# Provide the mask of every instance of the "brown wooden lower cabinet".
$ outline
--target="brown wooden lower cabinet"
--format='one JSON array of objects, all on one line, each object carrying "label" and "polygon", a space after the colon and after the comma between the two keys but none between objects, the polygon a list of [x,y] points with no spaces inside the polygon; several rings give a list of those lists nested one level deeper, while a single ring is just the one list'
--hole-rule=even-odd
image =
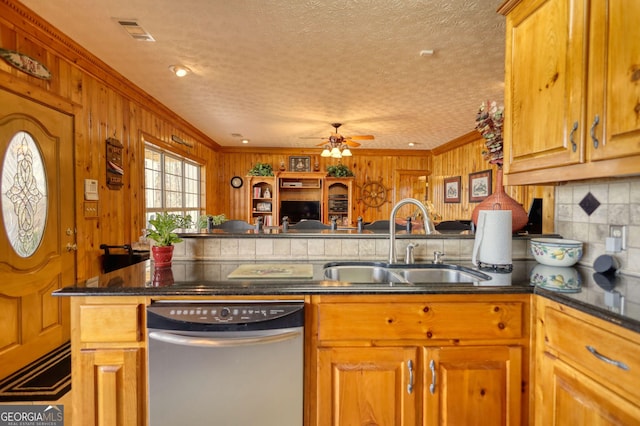
[{"label": "brown wooden lower cabinet", "polygon": [[537,297],[536,331],[535,424],[540,426],[583,425],[640,425],[640,383],[638,373],[640,369],[640,338],[637,333],[544,298]]},{"label": "brown wooden lower cabinet", "polygon": [[336,348],[323,348],[318,350],[318,396],[319,400],[317,425],[390,425],[407,426],[416,425],[418,414],[416,398],[417,386],[409,390],[410,382],[417,380],[418,368],[417,361],[418,349],[414,347],[404,348],[367,348],[340,347]]},{"label": "brown wooden lower cabinet", "polygon": [[[523,295],[335,295],[306,297],[305,426],[374,425],[525,425],[531,422],[539,426],[576,424],[603,425],[640,425],[640,390],[637,373],[640,369],[640,335],[632,331],[539,296]],[[73,418],[74,425],[129,425],[142,426],[147,424],[147,391],[145,310],[149,297],[71,297]],[[530,365],[534,365],[535,387],[530,386]],[[536,354],[530,356],[532,336]],[[532,317],[535,321],[535,330],[530,330]],[[531,309],[532,297],[536,305],[535,311]],[[529,409],[530,399],[536,409]]]},{"label": "brown wooden lower cabinet", "polygon": [[528,332],[529,295],[473,296],[428,296],[324,296],[313,298],[315,328],[310,334],[319,337],[315,344],[317,356],[315,405],[312,409],[315,421],[309,423],[320,426],[332,426],[361,424],[390,425],[519,425],[527,423],[528,363],[521,362],[528,357]]},{"label": "brown wooden lower cabinet", "polygon": [[519,425],[521,421],[521,347],[495,346],[475,347],[460,347],[421,348],[415,347],[393,348],[323,348],[318,351],[318,425],[345,425],[364,424],[387,425],[472,425],[476,424],[507,425]]},{"label": "brown wooden lower cabinet", "polygon": [[71,303],[72,329],[72,419],[74,425],[127,425],[140,426],[147,425],[146,377],[146,353],[144,313],[147,298],[139,297],[112,297],[72,297]]}]

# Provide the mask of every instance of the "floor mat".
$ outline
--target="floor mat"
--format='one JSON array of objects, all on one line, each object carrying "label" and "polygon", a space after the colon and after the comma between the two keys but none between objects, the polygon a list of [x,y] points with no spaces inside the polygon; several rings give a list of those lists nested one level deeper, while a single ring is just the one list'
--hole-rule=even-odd
[{"label": "floor mat", "polygon": [[0,402],[25,401],[54,401],[58,399],[71,389],[71,360],[70,341],[4,379],[0,383]]}]

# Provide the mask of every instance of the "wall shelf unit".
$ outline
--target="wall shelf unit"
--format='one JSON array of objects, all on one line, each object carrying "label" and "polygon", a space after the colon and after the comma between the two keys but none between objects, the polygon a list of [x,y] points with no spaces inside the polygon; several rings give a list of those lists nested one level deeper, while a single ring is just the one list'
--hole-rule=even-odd
[{"label": "wall shelf unit", "polygon": [[326,222],[330,223],[334,218],[339,226],[353,226],[352,212],[353,206],[353,184],[354,178],[338,178],[326,177],[324,183],[324,217]]},{"label": "wall shelf unit", "polygon": [[261,217],[264,226],[272,226],[278,224],[278,203],[277,199],[278,191],[276,191],[276,177],[252,176],[248,176],[249,205],[248,222],[254,224]]},{"label": "wall shelf unit", "polygon": [[[290,224],[308,217],[319,220],[329,225],[332,219],[336,219],[338,226],[344,227],[353,226],[353,195],[354,177],[340,178],[327,177],[325,172],[281,172],[272,177],[247,176],[249,196],[249,203],[248,222],[255,223],[258,217],[262,217],[264,226],[280,226],[283,214],[289,216]],[[307,214],[302,214],[302,208]]]}]

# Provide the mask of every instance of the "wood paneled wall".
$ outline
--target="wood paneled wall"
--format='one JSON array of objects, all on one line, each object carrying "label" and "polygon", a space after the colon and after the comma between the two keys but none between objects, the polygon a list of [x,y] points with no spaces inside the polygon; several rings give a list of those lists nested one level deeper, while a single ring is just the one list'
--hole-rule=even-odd
[{"label": "wood paneled wall", "polygon": [[[66,171],[75,174],[75,188],[68,188],[76,193],[77,255],[77,279],[82,280],[100,273],[100,244],[120,245],[138,240],[144,225],[144,149],[143,134],[149,135],[157,142],[177,153],[199,159],[209,169],[218,169],[217,144],[71,40],[35,15],[20,3],[8,0],[0,0],[0,47],[21,52],[38,60],[50,70],[52,77],[49,81],[31,77],[0,60],[0,87],[73,116],[75,137],[75,170]],[[123,165],[125,171],[122,188],[113,191],[106,186],[106,141],[109,137],[118,139],[124,146]],[[86,178],[99,180],[98,216],[94,218],[84,217],[83,183]],[[171,142],[171,135],[176,135],[191,144],[193,148]],[[207,180],[207,192],[216,193],[215,180]]]},{"label": "wood paneled wall", "polygon": [[[354,148],[352,157],[341,159],[342,163],[349,167],[355,174],[354,203],[353,217],[362,216],[365,222],[388,218],[394,203],[402,196],[394,190],[397,175],[404,170],[418,171],[427,176],[431,167],[431,155],[429,151],[407,151],[373,150]],[[256,162],[269,163],[277,172],[282,161],[287,169],[289,156],[310,156],[312,165],[318,163],[318,171],[325,171],[328,166],[339,162],[335,159],[320,157],[321,149],[251,149],[239,148],[235,149],[223,148],[220,153],[220,168],[218,172],[218,183],[217,192],[220,203],[207,204],[207,213],[214,214],[224,213],[229,218],[247,220],[248,203],[247,185],[239,189],[233,189],[230,185],[230,179],[234,176],[244,177]],[[369,181],[378,181],[387,189],[387,202],[377,208],[368,208],[361,198],[361,187]]]},{"label": "wood paneled wall", "polygon": [[[436,212],[445,220],[469,220],[475,207],[479,204],[469,202],[469,174],[486,170],[492,170],[492,193],[496,187],[497,166],[488,163],[482,156],[484,141],[479,133],[475,130],[433,150],[433,167],[432,172],[428,179],[430,196]],[[543,198],[543,232],[552,233],[554,229],[554,186],[505,186],[505,192],[515,199],[528,211],[533,198]],[[460,203],[444,203],[444,178],[461,176],[461,198]]]},{"label": "wood paneled wall", "polygon": [[[222,149],[212,140],[53,27],[15,0],[0,0],[0,47],[21,52],[38,60],[51,71],[52,80],[41,80],[17,70],[0,60],[0,87],[73,116],[75,121],[75,170],[67,172],[75,174],[75,190],[78,252],[77,280],[83,280],[100,273],[100,243],[119,245],[138,240],[144,225],[144,139],[148,140],[174,152],[199,161],[205,166],[206,184],[205,212],[215,214],[225,213],[231,219],[246,219],[247,186],[234,190],[229,183],[232,176],[244,176],[256,162],[268,162],[277,170],[282,161],[287,165],[289,155],[311,155],[313,164],[317,160],[320,171],[338,161],[319,157],[320,149]],[[446,219],[469,219],[472,206],[466,200],[466,178],[469,172],[487,169],[487,165],[481,158],[480,150],[463,138],[436,151],[435,160],[430,151],[404,151],[370,150],[365,147],[353,149],[354,157],[342,159],[355,173],[355,197],[353,217],[362,216],[366,222],[387,218],[395,202],[408,195],[405,186],[414,186],[419,175],[429,175],[429,193],[438,213]],[[106,139],[110,137],[118,139],[124,146],[124,186],[117,191],[106,187]],[[442,178],[454,175],[463,175],[463,200],[459,205],[443,204],[441,193]],[[387,190],[387,202],[377,208],[368,208],[361,198],[361,187],[370,181],[380,182]],[[97,179],[99,183],[98,217],[84,217],[83,179]],[[531,189],[523,189],[516,197],[526,205]],[[172,142],[171,135],[177,136],[193,147]]]}]

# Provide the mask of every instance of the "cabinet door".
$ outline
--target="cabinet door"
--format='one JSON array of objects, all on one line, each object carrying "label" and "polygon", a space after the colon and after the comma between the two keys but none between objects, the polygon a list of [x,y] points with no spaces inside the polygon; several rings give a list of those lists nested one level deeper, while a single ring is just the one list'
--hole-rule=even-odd
[{"label": "cabinet door", "polygon": [[[320,348],[318,356],[318,378],[317,425],[347,426],[349,425],[410,426],[417,424],[415,379],[417,379],[417,348],[346,348]],[[408,389],[413,380],[414,386]]]},{"label": "cabinet door", "polygon": [[[590,127],[587,142],[589,160],[593,161],[623,157],[640,153],[640,59],[640,26],[637,21],[640,14],[640,1],[593,1],[591,7],[589,78],[589,106],[587,114],[588,126],[592,125],[597,116],[599,123],[595,125],[592,134]],[[640,166],[637,162],[634,170],[616,170],[622,173],[640,171]],[[611,170],[620,169],[617,165],[611,164]]]},{"label": "cabinet door", "polygon": [[578,163],[584,160],[583,146],[580,141],[585,128],[583,119],[585,98],[586,64],[586,13],[584,1],[570,0],[533,0],[520,3],[507,17],[507,40],[505,107],[505,170],[510,173]]},{"label": "cabinet door", "polygon": [[522,348],[518,346],[496,346],[494,347],[456,347],[424,348],[423,367],[424,397],[423,406],[424,425],[519,425],[524,423],[521,418],[522,390]]},{"label": "cabinet door", "polygon": [[609,425],[635,425],[640,424],[640,408],[610,390],[600,383],[590,378],[547,353],[543,354],[541,361],[539,384],[540,391],[536,393],[535,424],[539,426],[590,425],[604,426]]},{"label": "cabinet door", "polygon": [[146,418],[145,375],[139,373],[145,370],[143,358],[143,350],[138,348],[116,349],[82,350],[79,353],[80,362],[74,362],[72,383],[80,385],[72,394],[74,410],[73,415],[74,424],[83,425],[146,425]]}]

